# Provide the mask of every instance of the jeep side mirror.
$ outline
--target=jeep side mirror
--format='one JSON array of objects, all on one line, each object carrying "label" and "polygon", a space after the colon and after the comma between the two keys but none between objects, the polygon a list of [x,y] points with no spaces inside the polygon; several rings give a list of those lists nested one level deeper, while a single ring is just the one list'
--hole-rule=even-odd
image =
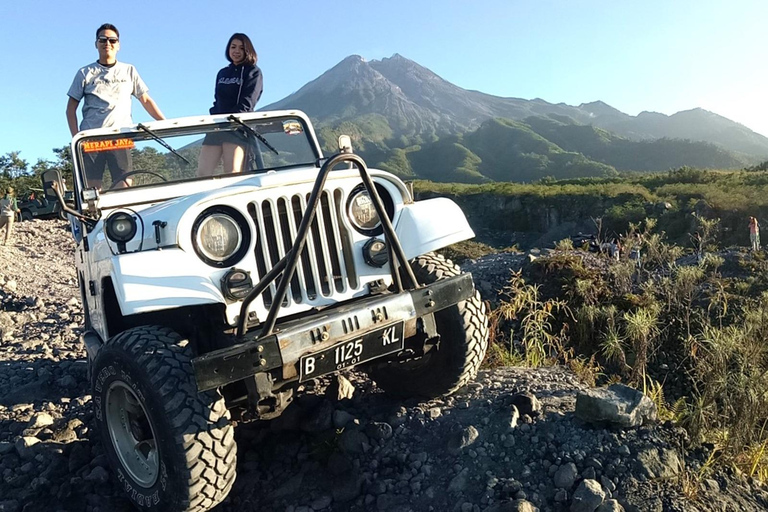
[{"label": "jeep side mirror", "polygon": [[50,200],[58,200],[59,197],[54,189],[54,184],[58,189],[60,194],[63,194],[65,190],[65,185],[58,170],[49,170],[42,174],[41,179],[45,197]]},{"label": "jeep side mirror", "polygon": [[83,193],[83,199],[88,201],[89,207],[94,212],[94,216],[88,216],[73,209],[74,203],[74,194],[69,194],[58,170],[49,170],[42,174],[41,179],[45,197],[51,200],[58,200],[61,205],[61,211],[74,217],[84,222],[88,231],[92,230],[97,223],[99,213],[95,207],[95,203],[98,198],[98,193],[94,188],[87,198]]}]

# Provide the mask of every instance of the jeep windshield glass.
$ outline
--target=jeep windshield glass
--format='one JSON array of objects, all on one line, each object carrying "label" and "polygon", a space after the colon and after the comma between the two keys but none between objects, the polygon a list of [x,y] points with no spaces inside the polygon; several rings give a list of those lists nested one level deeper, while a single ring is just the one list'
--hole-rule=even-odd
[{"label": "jeep windshield glass", "polygon": [[254,137],[259,141],[265,145],[269,149],[277,155],[280,153],[259,133],[245,123],[242,122],[239,118],[234,115],[229,115],[228,119],[238,124],[244,129],[246,133]]},{"label": "jeep windshield glass", "polygon": [[[78,141],[75,150],[83,188],[100,188],[103,193],[117,193],[129,187],[165,186],[180,182],[200,180],[249,173],[256,173],[302,166],[315,166],[318,156],[313,139],[302,118],[288,116],[250,120],[233,120],[212,124],[199,123],[192,126],[174,126],[170,128],[137,129],[130,132],[122,131],[114,134],[85,137]],[[251,131],[258,133],[263,140],[258,139]]]},{"label": "jeep windshield glass", "polygon": [[166,149],[189,165],[190,163],[184,156],[180,154],[170,145],[141,123],[140,122],[137,126],[137,128],[149,134],[152,138]]}]

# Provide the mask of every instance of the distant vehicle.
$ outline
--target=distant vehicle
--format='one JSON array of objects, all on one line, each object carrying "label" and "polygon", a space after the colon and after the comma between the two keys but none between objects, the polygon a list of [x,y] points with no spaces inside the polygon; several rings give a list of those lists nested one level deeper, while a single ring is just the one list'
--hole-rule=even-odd
[{"label": "distant vehicle", "polygon": [[[18,207],[20,211],[17,221],[28,221],[34,219],[48,219],[57,218],[65,220],[67,215],[62,211],[61,206],[58,200],[52,200],[47,198],[42,189],[32,189],[32,192],[27,199],[18,200]],[[69,192],[65,194],[65,200],[68,194],[72,194]]]},{"label": "distant vehicle", "polygon": [[599,252],[599,245],[596,236],[593,234],[588,235],[579,233],[570,237],[571,240],[574,247],[578,249],[586,247],[589,252]]}]

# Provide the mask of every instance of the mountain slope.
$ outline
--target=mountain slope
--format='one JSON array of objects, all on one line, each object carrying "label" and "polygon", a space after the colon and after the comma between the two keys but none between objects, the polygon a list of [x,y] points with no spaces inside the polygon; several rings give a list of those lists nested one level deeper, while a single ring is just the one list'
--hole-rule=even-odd
[{"label": "mountain slope", "polygon": [[687,165],[702,168],[733,168],[744,167],[749,161],[710,143],[666,138],[645,140],[637,142],[594,126],[577,124],[571,119],[552,116],[527,117],[524,122],[539,135],[560,146],[563,150],[578,152],[589,158],[608,164],[619,170],[651,171]]},{"label": "mountain slope", "polygon": [[[356,150],[374,165],[392,170],[403,176],[426,177],[431,174],[474,183],[486,180],[534,179],[546,175],[572,177],[592,172],[602,175],[620,170],[658,171],[685,165],[709,168],[738,168],[768,160],[768,139],[719,115],[700,109],[680,112],[671,116],[648,112],[630,116],[600,101],[574,106],[550,103],[540,99],[505,98],[459,88],[418,63],[396,54],[390,58],[368,61],[357,55],[350,56],[291,95],[262,109],[302,109],[311,116],[326,151],[333,151],[338,134],[345,133],[352,135]],[[513,132],[526,144],[533,144],[532,135],[552,144],[534,144],[532,150],[521,150],[519,145],[507,147],[495,140],[480,140]],[[490,128],[485,124],[500,117],[519,124],[492,123]],[[434,171],[427,166],[436,162],[449,171]],[[494,153],[482,148],[496,148]]]}]

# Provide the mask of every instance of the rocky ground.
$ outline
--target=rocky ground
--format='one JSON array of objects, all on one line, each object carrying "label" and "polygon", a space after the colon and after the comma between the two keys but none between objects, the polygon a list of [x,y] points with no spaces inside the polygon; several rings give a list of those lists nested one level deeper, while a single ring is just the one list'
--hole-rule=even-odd
[{"label": "rocky ground", "polygon": [[[708,453],[703,449],[686,449],[685,431],[667,424],[628,429],[593,425],[575,417],[576,395],[586,388],[565,368],[526,369],[506,368],[482,371],[477,380],[453,397],[429,402],[398,402],[384,395],[362,373],[350,372],[343,377],[313,382],[279,420],[237,426],[238,476],[234,489],[218,511],[459,511],[463,512],[528,510],[615,511],[736,511],[768,509],[768,492],[752,480],[723,471],[708,474],[699,470]],[[72,241],[63,221],[36,221],[17,224],[15,243],[0,250],[0,511],[129,511],[131,506],[120,494],[94,431],[84,349],[78,340],[82,320],[72,256]],[[492,255],[469,264],[486,299],[510,269],[520,265],[520,255]]]}]

